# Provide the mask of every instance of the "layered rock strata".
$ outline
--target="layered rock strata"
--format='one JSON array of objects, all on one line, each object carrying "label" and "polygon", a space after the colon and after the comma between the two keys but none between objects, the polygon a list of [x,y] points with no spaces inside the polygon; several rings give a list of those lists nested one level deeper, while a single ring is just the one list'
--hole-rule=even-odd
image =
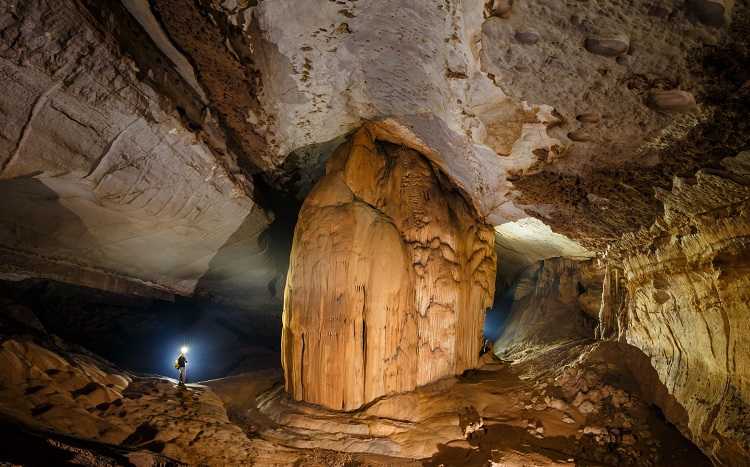
[{"label": "layered rock strata", "polygon": [[447,185],[442,175],[419,152],[400,146],[376,141],[367,126],[338,149],[327,165],[327,174],[318,183],[303,205],[295,232],[285,296],[282,339],[282,353],[286,388],[293,398],[336,409],[351,410],[385,394],[409,390],[448,375],[457,374],[477,364],[484,313],[493,301],[495,274],[494,230],[479,219],[460,194]]},{"label": "layered rock strata", "polygon": [[609,259],[622,265],[627,297],[616,316],[617,330],[611,334],[620,336],[647,353],[661,381],[684,410],[665,410],[666,415],[719,465],[749,465],[750,449],[750,357],[747,350],[750,346],[750,219],[750,152],[723,160],[724,170],[700,170],[693,179],[675,179],[671,192],[659,191],[657,196],[664,203],[665,213],[650,229],[627,235],[608,252]]}]

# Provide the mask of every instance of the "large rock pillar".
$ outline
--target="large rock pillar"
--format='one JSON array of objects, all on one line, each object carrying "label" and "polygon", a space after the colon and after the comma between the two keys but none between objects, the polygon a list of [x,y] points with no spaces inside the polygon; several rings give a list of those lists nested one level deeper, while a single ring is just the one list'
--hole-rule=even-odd
[{"label": "large rock pillar", "polygon": [[484,314],[493,300],[496,262],[493,229],[478,218],[470,205],[419,152],[398,145],[376,142],[366,127],[338,149],[328,164],[326,173],[304,202],[295,232],[285,296],[282,339],[282,357],[286,389],[293,398],[339,410],[352,410],[385,394],[406,391],[448,375],[458,374],[477,365]]}]

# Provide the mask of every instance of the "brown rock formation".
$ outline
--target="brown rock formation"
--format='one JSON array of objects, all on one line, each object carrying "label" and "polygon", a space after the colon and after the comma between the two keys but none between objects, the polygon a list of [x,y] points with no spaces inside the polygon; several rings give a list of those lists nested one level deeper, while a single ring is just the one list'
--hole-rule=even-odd
[{"label": "brown rock formation", "polygon": [[366,127],[339,149],[328,164],[327,172],[304,203],[296,229],[285,296],[282,349],[287,391],[296,399],[345,410],[352,410],[384,394],[403,391],[476,366],[485,309],[492,303],[495,277],[494,231],[480,220],[458,192],[447,186],[441,174],[417,151],[376,141]]},{"label": "brown rock formation", "polygon": [[750,152],[723,161],[724,171],[699,171],[694,180],[675,179],[672,192],[660,191],[658,196],[665,206],[665,214],[650,229],[627,235],[610,250],[609,257],[613,262],[622,264],[627,286],[627,304],[620,307],[618,333],[648,355],[662,382],[684,410],[665,411],[666,415],[718,463],[728,465],[746,465],[750,456],[750,357],[750,330],[748,318],[750,295]]}]

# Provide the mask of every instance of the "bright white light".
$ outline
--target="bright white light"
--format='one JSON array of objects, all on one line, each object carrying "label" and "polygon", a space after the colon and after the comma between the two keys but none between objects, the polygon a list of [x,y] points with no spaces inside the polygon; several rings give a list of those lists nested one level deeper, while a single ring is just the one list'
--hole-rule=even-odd
[{"label": "bright white light", "polygon": [[188,352],[189,348],[186,346],[182,346],[181,349],[181,353],[185,354],[186,353]]}]

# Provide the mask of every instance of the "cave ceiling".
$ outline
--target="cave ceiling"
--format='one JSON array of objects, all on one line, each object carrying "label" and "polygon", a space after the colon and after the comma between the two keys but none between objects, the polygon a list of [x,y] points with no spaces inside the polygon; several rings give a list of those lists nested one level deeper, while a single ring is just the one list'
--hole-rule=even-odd
[{"label": "cave ceiling", "polygon": [[0,12],[0,72],[5,89],[0,95],[0,274],[3,278],[44,277],[133,294],[200,294],[259,307],[280,303],[292,229],[299,205],[319,177],[332,150],[367,122],[378,139],[416,149],[439,169],[487,223],[497,226],[501,269],[505,252],[516,271],[536,260],[554,256],[590,257],[624,234],[650,225],[663,210],[653,188],[670,189],[674,176],[689,176],[736,154],[747,145],[747,118],[740,118],[749,100],[747,2],[641,1],[442,0],[411,2],[396,0],[297,1],[197,0],[2,0]]}]

